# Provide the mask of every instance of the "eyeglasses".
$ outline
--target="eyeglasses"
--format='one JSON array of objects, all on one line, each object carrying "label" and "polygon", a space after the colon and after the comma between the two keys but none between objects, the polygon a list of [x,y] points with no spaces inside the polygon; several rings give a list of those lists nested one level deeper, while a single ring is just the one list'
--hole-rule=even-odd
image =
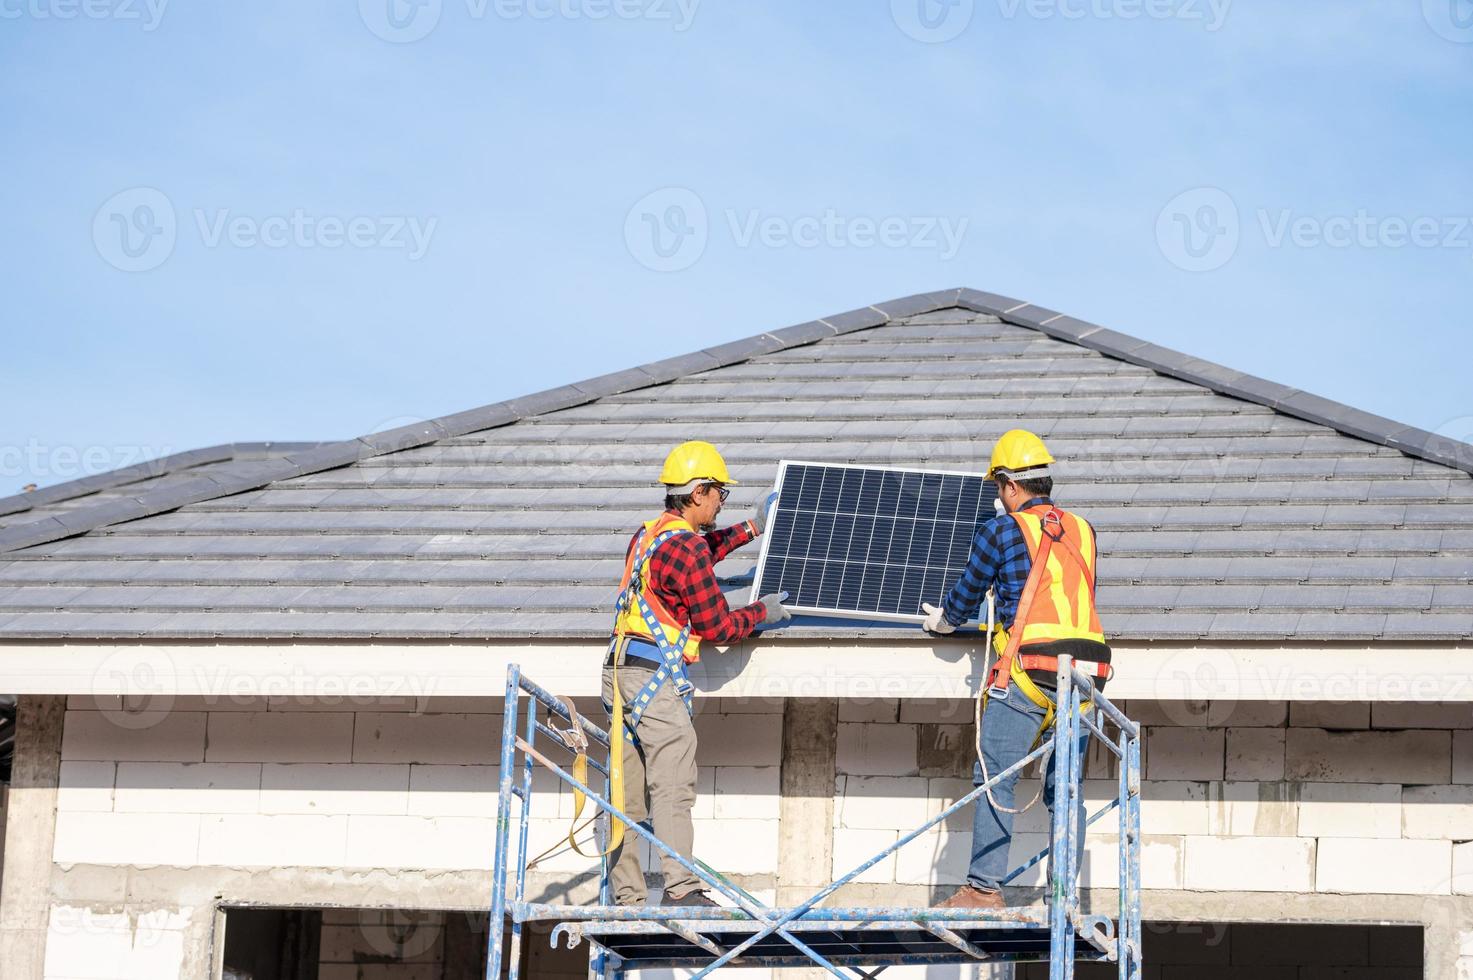
[{"label": "eyeglasses", "polygon": [[723,486],[713,483],[709,483],[702,486],[708,490],[714,489],[718,494],[721,502],[725,503],[729,496],[730,490]]}]

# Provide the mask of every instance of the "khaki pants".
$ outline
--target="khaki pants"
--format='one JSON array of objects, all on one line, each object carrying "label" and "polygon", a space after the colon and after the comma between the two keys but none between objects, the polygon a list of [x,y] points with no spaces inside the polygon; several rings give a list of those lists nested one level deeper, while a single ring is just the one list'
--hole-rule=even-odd
[{"label": "khaki pants", "polygon": [[[693,832],[691,814],[696,798],[696,733],[688,710],[669,679],[643,713],[636,731],[638,744],[624,746],[624,811],[637,823],[652,817],[654,835],[688,860],[692,858]],[[648,896],[641,865],[639,838],[627,831],[622,846],[609,857],[614,901],[621,905],[643,904]],[[631,658],[618,668],[619,686],[627,707],[654,674],[654,668]],[[669,857],[662,855],[665,895],[677,898],[703,886],[699,879]],[[602,678],[603,699],[612,704],[614,670],[605,666]]]}]

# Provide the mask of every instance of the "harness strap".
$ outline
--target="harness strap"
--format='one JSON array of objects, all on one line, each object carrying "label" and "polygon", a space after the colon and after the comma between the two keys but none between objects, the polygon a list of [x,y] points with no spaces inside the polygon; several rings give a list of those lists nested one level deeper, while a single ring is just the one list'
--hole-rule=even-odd
[{"label": "harness strap", "polygon": [[[1058,660],[1057,656],[1024,653],[1018,656],[1017,662],[1023,671],[1042,670],[1056,673],[1058,669]],[[1075,668],[1090,676],[1110,680],[1115,672],[1109,663],[1075,659]]]},{"label": "harness strap", "polygon": [[[661,664],[635,698],[627,713],[616,727],[623,732],[623,739],[632,744],[637,742],[636,730],[644,713],[665,683],[673,680],[688,712],[693,715],[693,686],[685,669],[684,650],[692,629],[688,621],[672,644],[644,593],[643,578],[647,563],[659,546],[672,537],[690,532],[678,528],[660,533],[641,554],[634,567],[627,587],[616,600],[616,630],[620,619],[631,603],[635,604],[661,656]],[[611,641],[610,651],[614,656],[615,672],[624,659],[630,637],[616,634]],[[635,544],[636,550],[642,545],[645,529],[641,528]],[[615,696],[621,696],[615,683]]]},{"label": "harness strap", "polygon": [[1095,591],[1095,581],[1093,572],[1074,543],[1061,536],[1056,542],[1066,550],[1075,561],[1092,595]]}]

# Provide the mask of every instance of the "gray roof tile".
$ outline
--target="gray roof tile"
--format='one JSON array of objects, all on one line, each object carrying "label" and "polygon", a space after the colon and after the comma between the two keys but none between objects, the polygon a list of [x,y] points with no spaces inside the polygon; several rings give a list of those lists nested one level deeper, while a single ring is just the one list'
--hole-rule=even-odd
[{"label": "gray roof tile", "polygon": [[1396,581],[1442,581],[1454,583],[1468,580],[1473,566],[1473,557],[1463,554],[1449,556],[1401,557],[1375,560],[1394,563]]},{"label": "gray roof tile", "polygon": [[1272,639],[1294,637],[1297,633],[1297,627],[1301,617],[1300,613],[1272,613],[1226,612],[1213,616],[1209,635],[1226,638],[1255,638]]},{"label": "gray roof tile", "polygon": [[[1220,557],[1183,556],[1179,557],[1153,557],[1148,559],[1144,571],[1135,577],[1137,581],[1153,584],[1177,582],[1185,584],[1222,581],[1227,577],[1231,568],[1231,559]],[[1102,548],[1101,567],[1102,576],[1120,560]]]},{"label": "gray roof tile", "polygon": [[1408,559],[1380,557],[1354,556],[1350,557],[1316,557],[1311,560],[1308,578],[1315,581],[1376,582],[1391,581],[1394,575],[1400,580],[1400,563]]},{"label": "gray roof tile", "polygon": [[1240,581],[1297,582],[1320,578],[1315,573],[1315,559],[1304,555],[1275,555],[1271,556],[1250,556],[1226,558],[1225,580]]},{"label": "gray roof tile", "polygon": [[1396,584],[1396,585],[1348,586],[1344,598],[1344,608],[1360,610],[1386,609],[1408,611],[1428,609],[1432,607],[1437,587],[1430,584],[1413,585]]},{"label": "gray roof tile", "polygon": [[1197,613],[1188,611],[1165,613],[1124,613],[1112,617],[1109,628],[1113,637],[1151,637],[1164,640],[1173,639],[1200,639],[1208,636],[1211,631],[1216,615],[1212,613]]},{"label": "gray roof tile", "polygon": [[1441,609],[1448,609],[1462,611],[1473,611],[1473,584],[1465,583],[1461,584],[1438,584],[1433,587],[1433,596],[1430,606]]},{"label": "gray roof tile", "polygon": [[1389,639],[1445,639],[1449,637],[1466,636],[1473,632],[1473,613],[1399,613],[1386,615],[1380,636]]},{"label": "gray roof tile", "polygon": [[1309,632],[1314,635],[1330,638],[1355,638],[1374,639],[1384,634],[1387,616],[1368,613],[1308,613],[1301,616],[1293,635]]},{"label": "gray roof tile", "polygon": [[[1254,610],[1264,603],[1265,598],[1288,591],[1278,586],[1268,586],[1257,584],[1223,584],[1219,585],[1185,585],[1178,590],[1174,608],[1213,611],[1228,609]],[[1269,605],[1288,605],[1284,602],[1268,602]],[[1293,587],[1296,592],[1304,587]]]}]

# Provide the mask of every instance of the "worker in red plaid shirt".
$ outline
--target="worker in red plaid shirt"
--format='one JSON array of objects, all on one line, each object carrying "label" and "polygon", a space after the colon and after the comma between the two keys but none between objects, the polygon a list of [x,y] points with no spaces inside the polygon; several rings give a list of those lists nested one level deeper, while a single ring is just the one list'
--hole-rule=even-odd
[{"label": "worker in red plaid shirt", "polygon": [[[692,689],[684,665],[697,661],[701,640],[729,644],[791,617],[778,595],[769,595],[743,608],[730,609],[716,579],[713,564],[762,533],[775,495],[768,495],[752,519],[718,530],[715,522],[734,483],[719,452],[707,442],[686,442],[669,453],[659,480],[665,487],[665,512],[643,525],[630,542],[616,610],[616,621],[602,676],[603,704],[612,711],[616,683],[624,704],[625,749],[624,756],[624,811],[636,823],[652,817],[654,834],[689,861],[693,846],[692,808],[696,799],[696,734],[692,720]],[[647,892],[637,846],[630,835],[611,855],[613,898],[620,905],[644,904]],[[665,905],[715,906],[696,876],[675,860],[663,858]]]}]

